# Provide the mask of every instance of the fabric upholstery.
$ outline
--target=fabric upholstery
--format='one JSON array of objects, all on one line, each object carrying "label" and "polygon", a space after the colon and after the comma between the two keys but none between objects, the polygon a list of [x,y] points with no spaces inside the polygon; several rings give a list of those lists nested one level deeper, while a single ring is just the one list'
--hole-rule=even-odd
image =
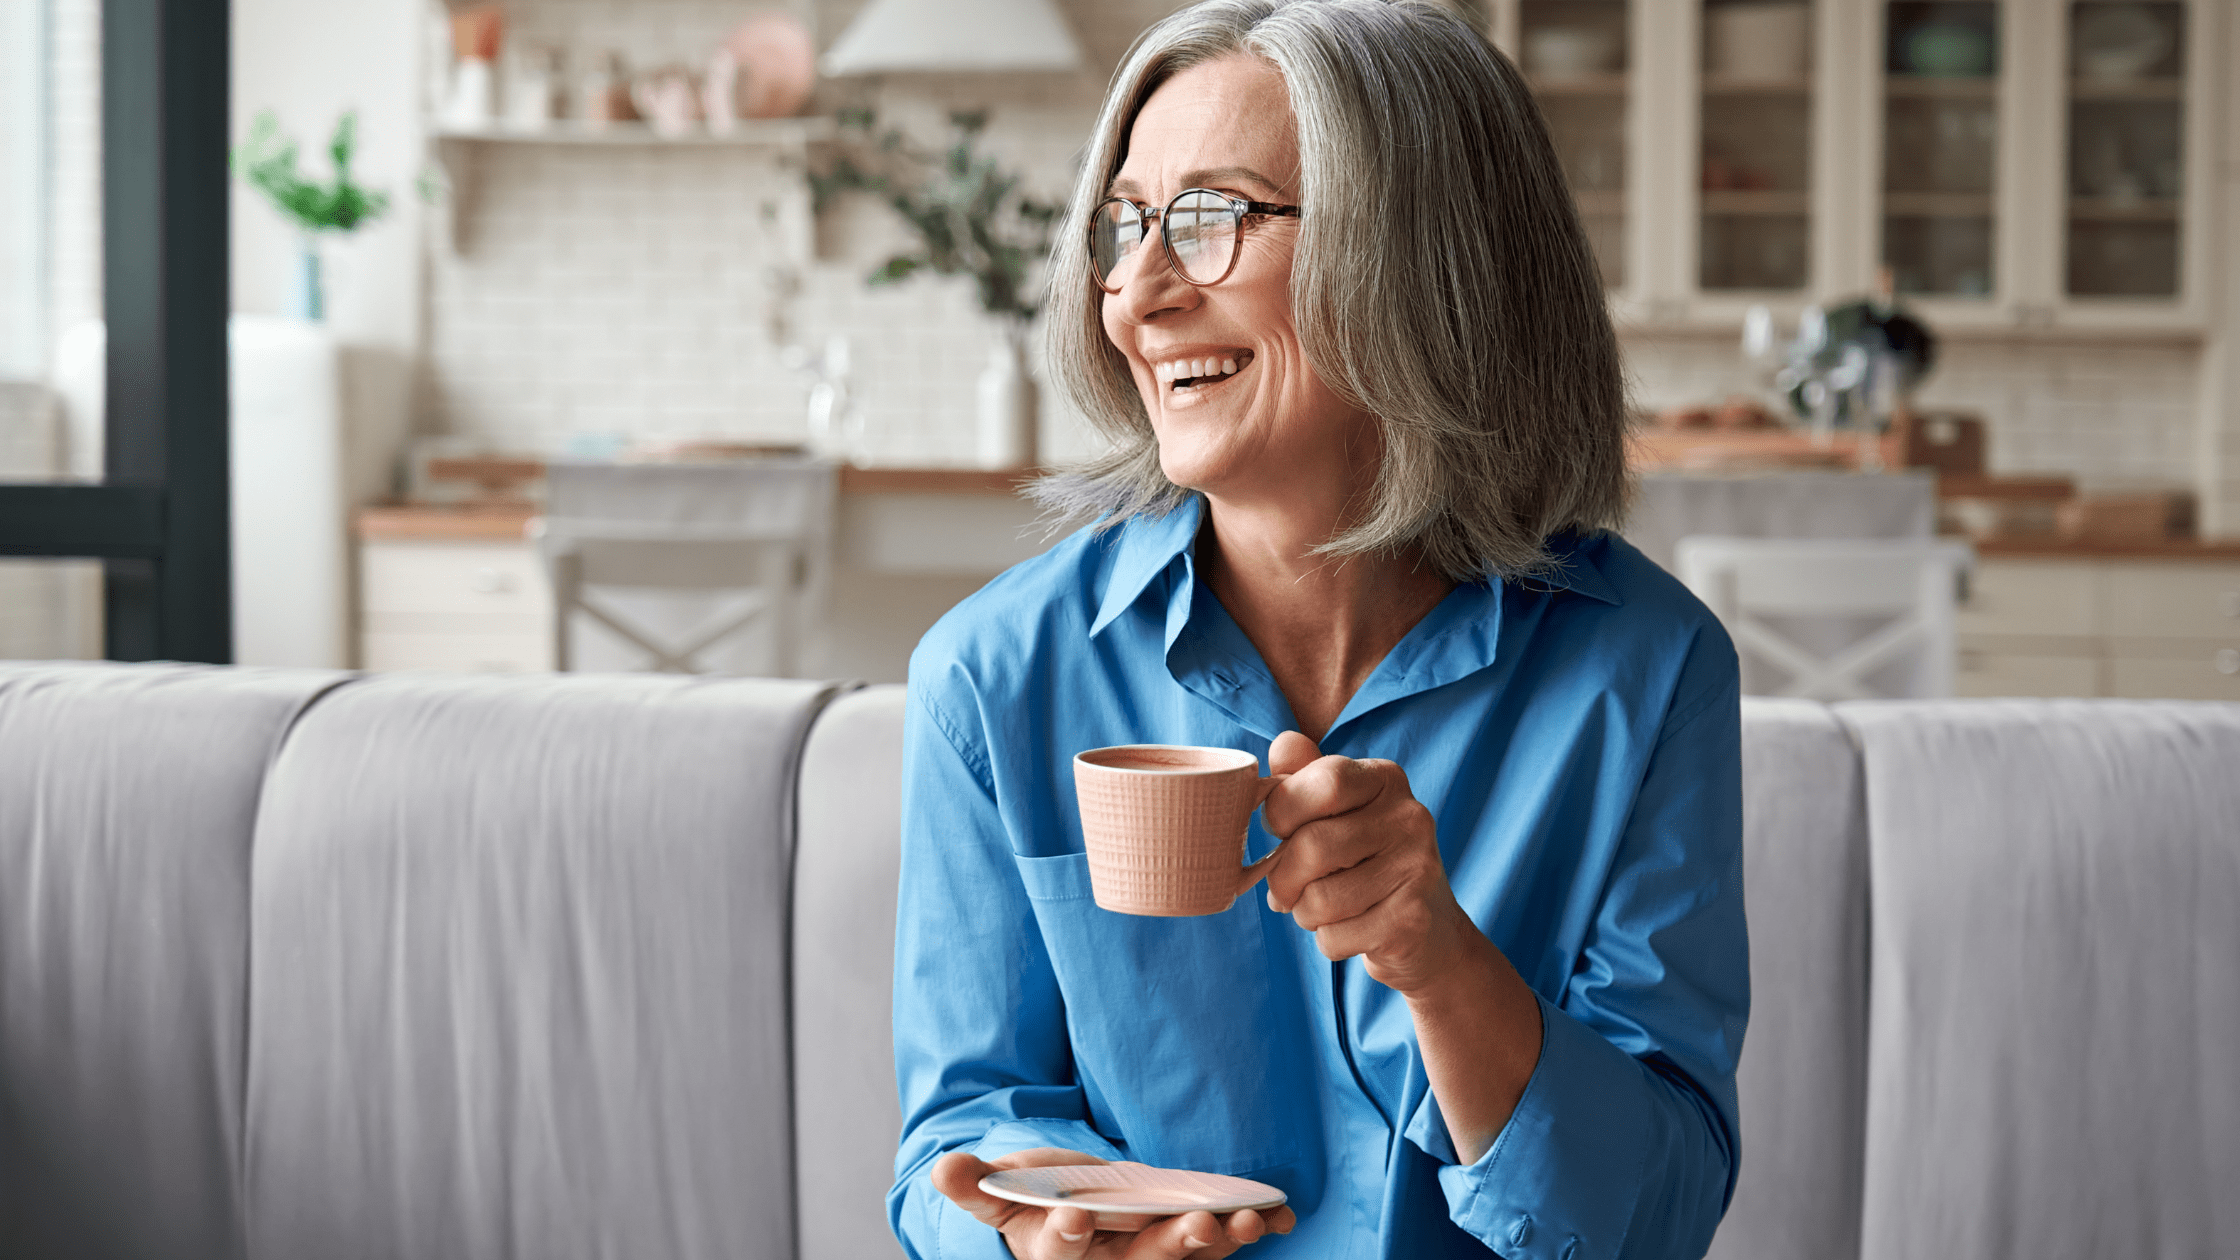
[{"label": "fabric upholstery", "polygon": [[251,1256],[509,1260],[779,1260],[793,1253],[786,978],[787,877],[799,746],[830,688],[810,683],[613,676],[495,679],[389,676],[346,687],[305,716],[276,761],[257,829],[253,879],[245,1183]]},{"label": "fabric upholstery", "polygon": [[812,731],[802,761],[799,831],[794,872],[794,1049],[801,1260],[871,1260],[903,1254],[888,1226],[884,1203],[902,1123],[894,1078],[890,1000],[896,906],[904,688],[884,685],[847,696],[831,704]]},{"label": "fabric upholstery", "polygon": [[1742,709],[1745,895],[1750,926],[1752,1010],[1739,1071],[1742,1165],[1734,1196],[1709,1254],[1715,1260],[1851,1260],[1858,1255],[1859,1189],[1864,1122],[1867,914],[1865,889],[1867,844],[1858,756],[1849,736],[1825,706],[1811,701],[1744,698]]},{"label": "fabric upholstery", "polygon": [[13,1257],[230,1259],[242,1255],[242,1221],[237,1187],[248,967],[247,912],[252,829],[268,762],[292,718],[341,674],[160,665],[0,663],[0,1253]]},{"label": "fabric upholstery", "polygon": [[1869,1260],[1955,1255],[1981,1260],[2230,1255],[2240,1225],[2240,845],[2240,705],[2002,700],[1972,703],[1854,703],[1837,708],[1862,739],[1871,830],[1872,980],[1862,1254]]}]

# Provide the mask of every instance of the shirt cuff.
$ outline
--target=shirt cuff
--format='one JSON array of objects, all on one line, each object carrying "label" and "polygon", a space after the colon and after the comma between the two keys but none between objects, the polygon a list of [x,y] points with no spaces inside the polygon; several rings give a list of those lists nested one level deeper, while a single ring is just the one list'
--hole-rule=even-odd
[{"label": "shirt cuff", "polygon": [[1510,1260],[1611,1260],[1619,1254],[1639,1196],[1642,1167],[1652,1144],[1656,1110],[1646,1068],[1593,1030],[1543,999],[1540,1003],[1544,1033],[1540,1059],[1515,1110],[1489,1150],[1475,1164],[1458,1164],[1444,1125],[1432,1106],[1422,1109],[1410,1135],[1418,1146],[1446,1162],[1438,1174],[1456,1224]]},{"label": "shirt cuff", "polygon": [[[980,1142],[970,1149],[976,1157],[987,1161],[1022,1150],[1045,1147],[1076,1150],[1114,1162],[1125,1158],[1124,1153],[1086,1124],[1078,1121],[1041,1120],[1004,1122],[992,1126]],[[937,1256],[940,1260],[1012,1260],[1012,1255],[998,1230],[984,1224],[928,1185],[923,1190],[938,1199]]]}]

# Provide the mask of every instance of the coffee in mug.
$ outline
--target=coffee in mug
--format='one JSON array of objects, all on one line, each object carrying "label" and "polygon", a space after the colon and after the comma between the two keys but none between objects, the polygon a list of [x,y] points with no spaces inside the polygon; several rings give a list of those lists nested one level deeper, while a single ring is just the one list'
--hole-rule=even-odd
[{"label": "coffee in mug", "polygon": [[1176,917],[1220,913],[1265,873],[1274,853],[1247,868],[1242,861],[1249,818],[1277,780],[1260,778],[1255,755],[1235,749],[1168,745],[1128,745],[1089,750],[1073,758],[1075,780],[1095,902],[1104,909],[1130,914]]}]

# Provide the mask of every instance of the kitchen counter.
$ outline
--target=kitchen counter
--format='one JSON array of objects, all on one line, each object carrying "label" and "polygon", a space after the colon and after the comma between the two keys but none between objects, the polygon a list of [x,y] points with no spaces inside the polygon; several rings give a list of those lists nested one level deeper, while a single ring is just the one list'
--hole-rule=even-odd
[{"label": "kitchen counter", "polygon": [[[362,540],[484,541],[525,539],[539,508],[526,503],[476,504],[392,503],[361,508],[356,519],[356,536]],[[839,471],[839,492],[845,499],[866,496],[963,496],[976,499],[1008,499],[1017,497],[1027,483],[1044,474],[1045,469],[995,470],[941,468],[873,467],[843,465]]]},{"label": "kitchen counter", "polygon": [[2191,561],[2228,564],[2240,561],[2240,539],[2210,540],[2176,538],[2136,542],[2085,540],[2068,540],[2057,537],[2008,536],[1972,540],[1978,555],[2003,559],[2084,560],[2093,559],[2127,559],[2157,561]]}]

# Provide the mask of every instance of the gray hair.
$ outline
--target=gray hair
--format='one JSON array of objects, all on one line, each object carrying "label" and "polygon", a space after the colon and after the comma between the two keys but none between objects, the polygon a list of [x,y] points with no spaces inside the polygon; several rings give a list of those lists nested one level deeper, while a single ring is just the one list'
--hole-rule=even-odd
[{"label": "gray hair", "polygon": [[1208,0],[1160,21],[1140,37],[1113,78],[1052,261],[1047,342],[1052,382],[1113,444],[1108,453],[1036,484],[1032,493],[1061,521],[1091,516],[1108,528],[1132,516],[1165,514],[1190,495],[1162,474],[1155,435],[1122,353],[1107,339],[1086,253],[1086,220],[1122,164],[1133,119],[1157,87],[1187,68],[1240,52],[1269,62],[1283,75],[1299,127],[1301,217],[1291,303],[1307,358],[1329,388],[1379,421],[1382,461],[1365,510],[1317,550],[1335,556],[1420,549],[1424,560],[1458,582],[1546,572],[1548,535],[1617,524],[1629,494],[1623,453],[1628,423],[1619,353],[1595,262],[1539,111],[1518,71],[1475,30],[1433,0]]}]

